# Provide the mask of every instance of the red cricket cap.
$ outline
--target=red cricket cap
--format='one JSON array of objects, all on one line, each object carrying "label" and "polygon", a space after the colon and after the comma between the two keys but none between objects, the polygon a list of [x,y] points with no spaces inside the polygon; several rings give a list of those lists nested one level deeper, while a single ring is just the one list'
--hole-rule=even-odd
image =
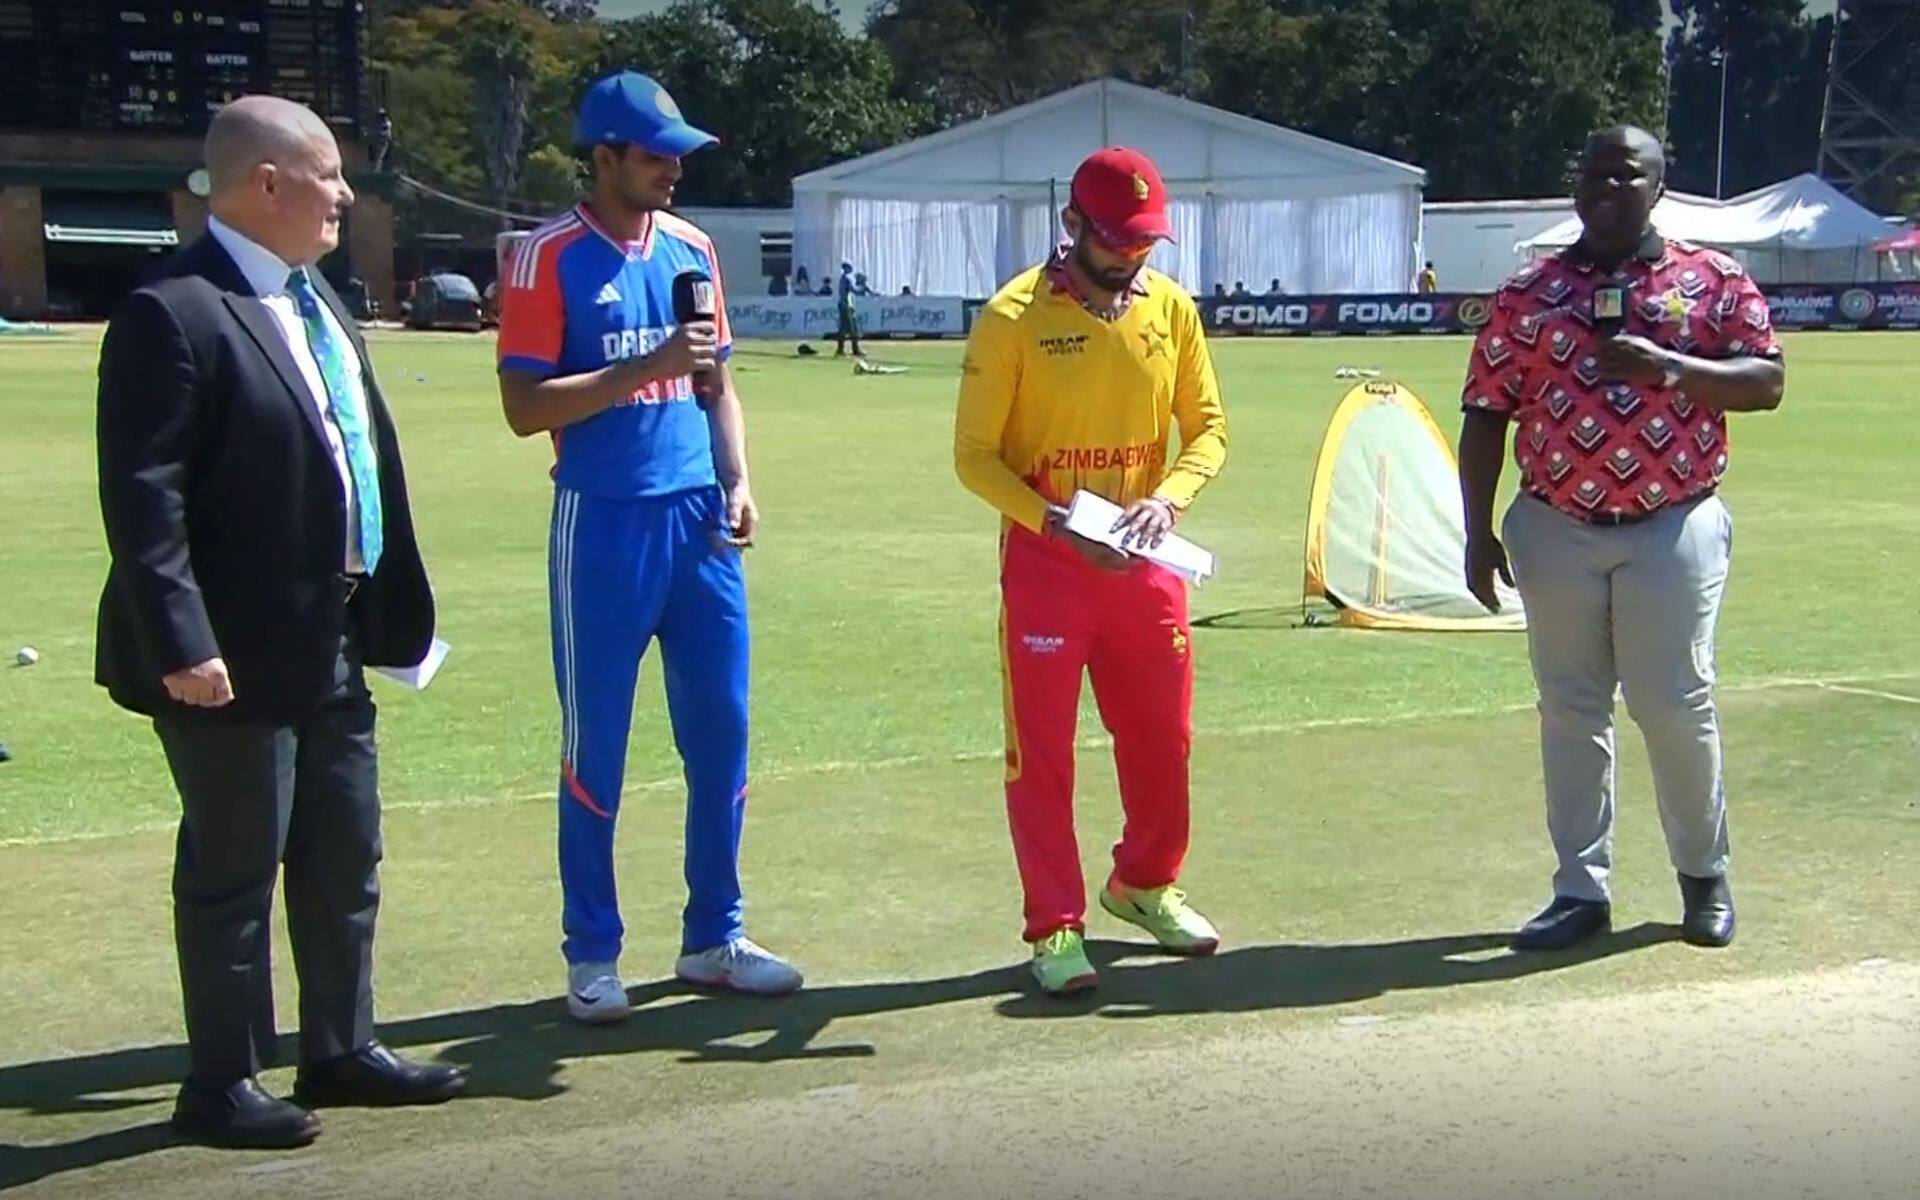
[{"label": "red cricket cap", "polygon": [[1110,245],[1124,249],[1161,239],[1173,241],[1165,183],[1152,161],[1144,153],[1125,147],[1108,147],[1095,152],[1080,165],[1073,176],[1070,195],[1073,204],[1090,222],[1095,234]]}]

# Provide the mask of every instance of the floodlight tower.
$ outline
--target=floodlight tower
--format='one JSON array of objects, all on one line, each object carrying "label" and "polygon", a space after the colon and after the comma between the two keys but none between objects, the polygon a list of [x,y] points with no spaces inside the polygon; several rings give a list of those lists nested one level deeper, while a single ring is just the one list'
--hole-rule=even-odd
[{"label": "floodlight tower", "polygon": [[1920,164],[1920,0],[1838,0],[1827,90],[1823,110],[1817,172],[1857,199],[1881,198],[1882,204],[1900,176]]}]

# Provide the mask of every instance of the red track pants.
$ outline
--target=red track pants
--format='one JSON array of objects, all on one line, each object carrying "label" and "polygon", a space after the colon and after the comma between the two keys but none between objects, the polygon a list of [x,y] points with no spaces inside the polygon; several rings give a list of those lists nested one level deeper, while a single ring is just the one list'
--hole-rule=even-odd
[{"label": "red track pants", "polygon": [[1126,886],[1151,889],[1177,879],[1188,848],[1192,670],[1185,582],[1164,569],[1137,560],[1121,571],[1103,571],[1086,564],[1066,544],[1014,527],[1003,542],[1001,639],[1006,711],[1006,794],[1013,841],[1025,898],[1025,938],[1034,942],[1064,927],[1083,929],[1087,899],[1074,826],[1075,739],[1082,673],[1090,674],[1103,723],[1111,734],[1126,824],[1113,852],[1115,876]]}]

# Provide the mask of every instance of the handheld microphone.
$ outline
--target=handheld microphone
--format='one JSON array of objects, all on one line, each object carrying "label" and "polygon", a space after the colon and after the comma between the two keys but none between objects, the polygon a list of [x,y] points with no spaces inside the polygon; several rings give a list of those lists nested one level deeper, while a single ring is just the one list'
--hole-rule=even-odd
[{"label": "handheld microphone", "polygon": [[1624,276],[1616,274],[1604,285],[1595,289],[1592,295],[1592,316],[1595,329],[1604,336],[1614,336],[1623,332],[1626,322],[1627,282]]},{"label": "handheld microphone", "polygon": [[[690,323],[715,321],[716,315],[716,290],[712,278],[704,271],[693,269],[677,274],[672,283],[672,304],[676,325],[684,326]],[[712,371],[697,371],[692,376],[692,385],[696,401],[703,410],[711,406],[715,382]],[[739,529],[722,529],[715,535],[723,542],[731,542],[742,547],[751,546],[751,541],[738,541]]]},{"label": "handheld microphone", "polygon": [[[716,315],[716,293],[713,280],[706,272],[695,269],[682,272],[674,278],[672,286],[672,303],[676,325],[683,326],[690,323],[715,321]],[[696,401],[704,408],[710,404],[714,385],[711,371],[700,371],[693,374],[692,381]]]}]

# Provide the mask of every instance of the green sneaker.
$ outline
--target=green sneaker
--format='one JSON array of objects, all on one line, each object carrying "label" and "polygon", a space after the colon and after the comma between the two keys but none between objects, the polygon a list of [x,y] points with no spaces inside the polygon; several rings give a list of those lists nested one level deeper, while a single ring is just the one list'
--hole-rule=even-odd
[{"label": "green sneaker", "polygon": [[1217,950],[1220,938],[1216,928],[1186,902],[1186,893],[1171,884],[1153,889],[1129,889],[1114,879],[1110,879],[1100,892],[1100,904],[1111,915],[1146,930],[1166,950],[1177,955],[1200,956],[1211,955]]},{"label": "green sneaker", "polygon": [[1085,952],[1084,939],[1081,933],[1069,928],[1063,928],[1033,944],[1032,971],[1043,991],[1049,994],[1060,995],[1091,989],[1097,984],[1097,975]]}]

